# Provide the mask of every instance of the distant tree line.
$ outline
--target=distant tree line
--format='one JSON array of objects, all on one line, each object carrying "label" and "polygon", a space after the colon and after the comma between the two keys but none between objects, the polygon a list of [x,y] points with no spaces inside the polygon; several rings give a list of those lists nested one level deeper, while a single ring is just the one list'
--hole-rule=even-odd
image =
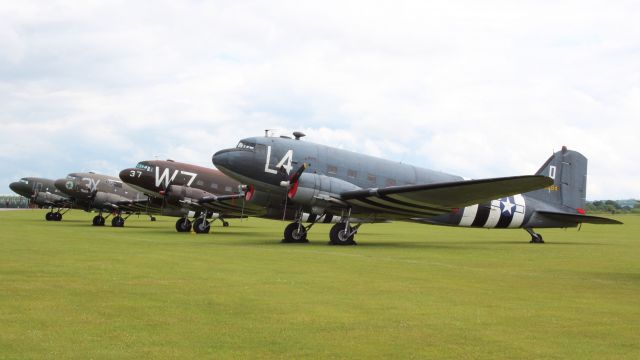
[{"label": "distant tree line", "polygon": [[629,213],[636,213],[640,214],[640,201],[634,200],[624,200],[620,201],[608,200],[598,200],[596,201],[587,201],[585,207],[585,211],[593,213],[608,213],[612,214]]}]

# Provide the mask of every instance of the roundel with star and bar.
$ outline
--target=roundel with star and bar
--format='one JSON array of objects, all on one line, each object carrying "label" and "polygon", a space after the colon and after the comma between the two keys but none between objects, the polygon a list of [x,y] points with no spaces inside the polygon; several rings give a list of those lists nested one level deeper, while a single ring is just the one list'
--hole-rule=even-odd
[{"label": "roundel with star and bar", "polygon": [[463,211],[459,226],[474,227],[497,228],[516,228],[521,226],[524,220],[526,207],[525,200],[521,194],[502,198],[497,200],[493,200],[489,203],[478,204],[465,207]]}]

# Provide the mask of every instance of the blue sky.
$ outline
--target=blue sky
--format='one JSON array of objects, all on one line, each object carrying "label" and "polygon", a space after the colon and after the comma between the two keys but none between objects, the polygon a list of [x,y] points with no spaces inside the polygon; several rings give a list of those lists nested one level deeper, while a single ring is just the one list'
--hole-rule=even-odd
[{"label": "blue sky", "polygon": [[531,174],[556,150],[565,145],[589,157],[588,199],[640,197],[640,149],[637,145],[640,114],[640,5],[637,1],[432,1],[326,1],[309,4],[293,1],[91,2],[59,1],[19,1],[0,4],[0,193],[10,193],[8,183],[24,176],[64,177],[69,172],[88,170],[112,174],[145,158],[170,158],[211,167],[211,153],[236,144],[239,138],[261,134],[267,127],[287,134],[298,129],[308,134],[306,139],[475,178]]}]

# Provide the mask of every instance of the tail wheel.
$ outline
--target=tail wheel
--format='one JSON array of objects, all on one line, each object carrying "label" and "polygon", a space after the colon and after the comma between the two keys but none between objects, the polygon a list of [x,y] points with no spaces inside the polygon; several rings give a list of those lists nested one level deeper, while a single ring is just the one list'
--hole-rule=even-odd
[{"label": "tail wheel", "polygon": [[200,234],[203,233],[209,233],[210,229],[210,225],[207,221],[202,218],[199,218],[195,220],[193,224],[193,228],[195,232]]},{"label": "tail wheel", "polygon": [[351,234],[353,229],[351,226],[347,228],[345,223],[337,223],[331,228],[330,233],[330,244],[335,245],[356,245],[356,242],[354,240],[354,234]]}]

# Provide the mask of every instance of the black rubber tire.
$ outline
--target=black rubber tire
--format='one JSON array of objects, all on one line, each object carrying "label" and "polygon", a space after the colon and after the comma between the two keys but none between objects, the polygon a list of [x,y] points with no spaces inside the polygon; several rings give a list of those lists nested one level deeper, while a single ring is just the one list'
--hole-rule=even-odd
[{"label": "black rubber tire", "polygon": [[58,212],[52,214],[52,220],[57,221],[61,221],[62,219],[62,214]]},{"label": "black rubber tire", "polygon": [[53,213],[51,212],[47,212],[45,216],[46,221],[50,221],[54,220],[52,218]]},{"label": "black rubber tire", "polygon": [[[346,223],[337,223],[331,228],[330,233],[330,244],[333,245],[347,246],[350,245],[356,245],[356,242],[354,240],[354,235],[352,235],[348,238],[345,238],[344,231],[345,233]],[[352,227],[349,227],[348,231],[352,231]]]},{"label": "black rubber tire", "polygon": [[120,216],[115,216],[112,220],[112,227],[124,227],[125,220]]},{"label": "black rubber tire", "polygon": [[[305,228],[298,225],[298,223],[291,223],[284,229],[284,239],[281,241],[284,243],[304,243],[308,242],[307,237],[307,232]],[[301,232],[298,232],[300,227]]]},{"label": "black rubber tire", "polygon": [[105,221],[104,217],[100,216],[101,215],[97,215],[93,218],[92,225],[95,226],[103,226],[105,222]]},{"label": "black rubber tire", "polygon": [[150,221],[154,222],[155,220],[156,222],[156,218],[153,216],[151,216],[150,219]]},{"label": "black rubber tire", "polygon": [[188,232],[191,230],[192,226],[191,221],[185,218],[182,218],[178,219],[175,226],[177,231],[180,232]]},{"label": "black rubber tire", "polygon": [[198,218],[194,221],[193,225],[193,229],[196,233],[200,234],[209,233],[210,229],[210,224],[202,218]]},{"label": "black rubber tire", "polygon": [[222,222],[223,226],[224,227],[228,227],[229,225],[230,224],[226,221],[224,221]]},{"label": "black rubber tire", "polygon": [[529,242],[532,243],[544,243],[543,237],[539,234],[536,234],[536,236],[533,236],[531,241]]}]

